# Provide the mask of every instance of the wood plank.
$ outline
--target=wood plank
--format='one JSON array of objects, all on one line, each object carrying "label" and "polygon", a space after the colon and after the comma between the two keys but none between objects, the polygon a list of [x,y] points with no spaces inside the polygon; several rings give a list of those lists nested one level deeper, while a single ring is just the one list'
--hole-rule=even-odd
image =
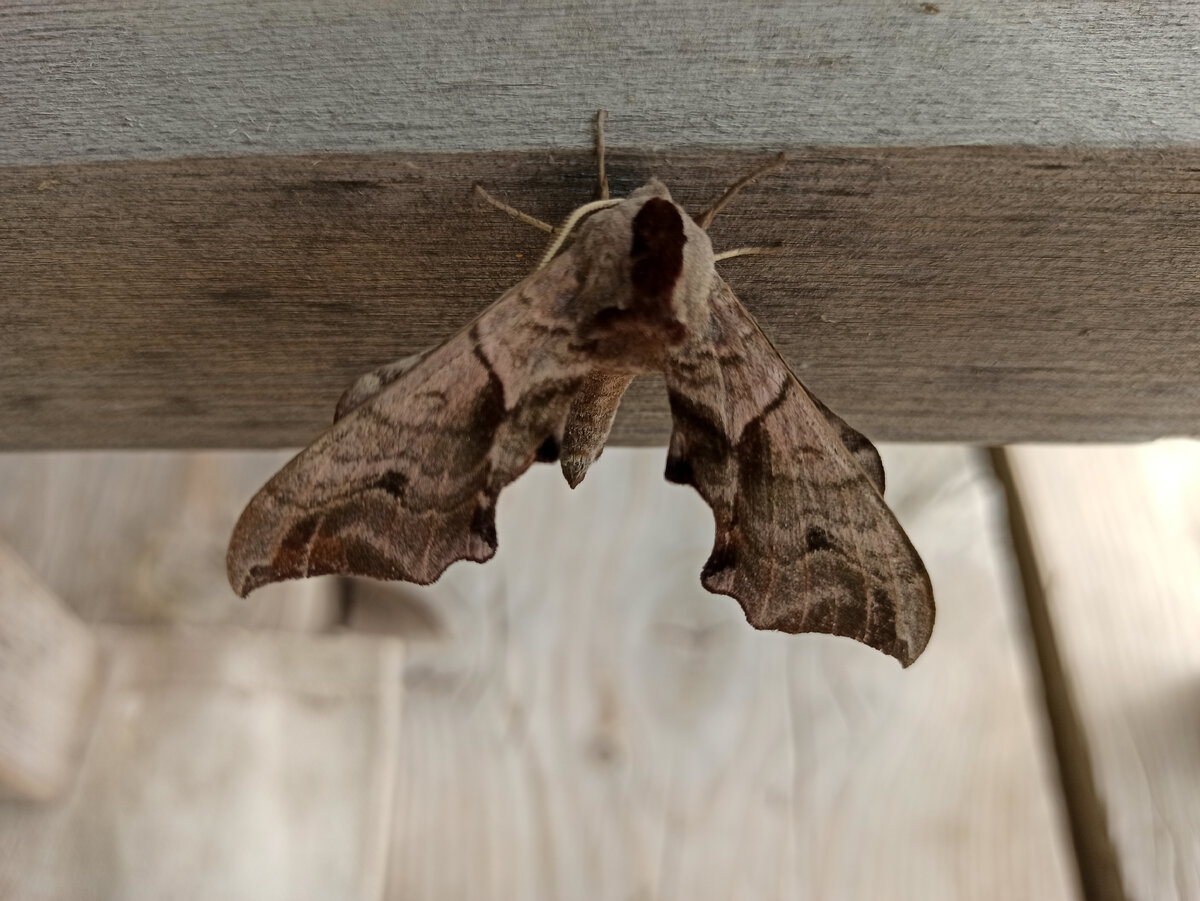
[{"label": "wood plank", "polygon": [[132,623],[228,625],[256,628],[313,631],[326,628],[336,618],[337,590],[333,580],[311,580],[270,586],[246,602],[234,596],[225,579],[225,548],[237,516],[249,497],[287,457],[279,454],[177,453],[32,453],[0,455],[0,541],[11,543],[45,584],[85,620]]},{"label": "wood plank", "polygon": [[89,629],[59,599],[42,584],[10,547],[0,540],[0,676],[0,799],[46,800],[65,790],[74,774],[91,725],[100,658],[99,645]]},{"label": "wood plank", "polygon": [[[592,154],[395,155],[205,160],[0,169],[0,303],[6,326],[0,365],[0,448],[296,446],[328,422],[337,397],[356,374],[444,339],[529,271],[544,236],[477,202],[471,187],[478,180],[535,215],[556,221],[591,193]],[[723,265],[728,278],[798,373],[838,412],[876,439],[951,441],[1102,440],[1200,433],[1199,257],[1200,150],[1105,151],[1008,148],[795,149],[792,165],[751,189],[713,227],[717,247],[782,243],[781,256],[743,258]],[[656,173],[677,187],[677,199],[696,210],[762,155],[711,150],[663,155],[614,151],[610,156],[613,189],[623,193]],[[664,443],[668,416],[659,386],[636,384],[614,432],[615,443]]]},{"label": "wood plank", "polygon": [[298,901],[333,898],[376,901],[382,890],[395,758],[395,729],[400,707],[400,652],[398,642],[360,637],[326,638],[216,630],[175,632],[107,627],[102,631],[110,664],[94,736],[75,788],[61,801],[46,805],[0,804],[0,896],[35,901],[74,901],[85,898]]},{"label": "wood plank", "polygon": [[347,5],[336,0],[209,0],[172,4],[113,0],[11,0],[0,6],[0,85],[0,163],[32,163],[87,159],[316,152],[335,150],[465,151],[558,148],[586,144],[584,116],[597,107],[613,108],[615,142],[638,147],[723,146],[1002,144],[1133,146],[1200,143],[1195,47],[1200,43],[1200,13],[1188,0],[1162,0],[1153,4],[975,0],[760,3],[752,1],[646,4],[628,0],[574,0],[534,6],[442,0]]},{"label": "wood plank", "polygon": [[1065,686],[1076,711],[1128,898],[1178,901],[1200,897],[1200,799],[1196,778],[1200,739],[1196,721],[1200,636],[1200,553],[1197,503],[1200,499],[1200,446],[1189,442],[1162,442],[1151,446],[1100,448],[1010,448],[1006,453],[1029,531],[1041,585],[1065,673]]},{"label": "wood plank", "polygon": [[499,504],[499,555],[485,566],[456,564],[435,587],[393,587],[394,603],[421,612],[409,645],[388,897],[408,901],[443,898],[746,899],[800,898],[939,899],[1073,898],[1078,895],[1021,629],[994,488],[978,456],[955,448],[887,448],[890,498],[930,568],[939,604],[938,623],[926,655],[909,670],[847,639],[752,632],[734,601],[703,592],[697,578],[712,541],[711,515],[695,495],[661,481],[662,452],[609,451],[574,494],[548,466],[531,471]]}]

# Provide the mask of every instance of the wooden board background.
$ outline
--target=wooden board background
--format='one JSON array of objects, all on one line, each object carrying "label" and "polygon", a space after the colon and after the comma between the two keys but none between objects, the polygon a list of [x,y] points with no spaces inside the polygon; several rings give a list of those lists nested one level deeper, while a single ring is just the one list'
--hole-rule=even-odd
[{"label": "wooden board background", "polygon": [[[589,153],[235,159],[0,169],[0,294],[7,325],[0,365],[0,448],[282,446],[305,444],[328,422],[337,397],[356,374],[443,340],[529,271],[545,237],[477,201],[471,190],[477,180],[534,214],[557,222],[588,194],[595,174]],[[1004,148],[800,151],[787,169],[747,192],[712,229],[718,247],[783,244],[781,256],[735,259],[721,268],[801,378],[840,414],[874,438],[992,442],[1022,439],[1099,440],[1200,432],[1200,206],[1200,151],[1080,151]],[[681,203],[698,210],[761,155],[715,152],[657,156],[612,153],[613,189],[627,191],[655,172],[673,181]],[[614,431],[614,443],[663,444],[669,431],[661,385],[637,382]]]},{"label": "wooden board background", "polygon": [[[1072,860],[993,485],[979,456],[961,448],[885,448],[892,503],[928,563],[940,605],[934,640],[910,670],[848,639],[754,632],[732,599],[705,593],[697,578],[712,541],[712,516],[692,491],[663,482],[661,450],[610,450],[573,493],[552,467],[537,467],[504,494],[499,507],[499,555],[486,566],[458,563],[433,587],[355,583],[348,617],[359,636],[314,637],[241,627],[287,599],[254,594],[231,611],[214,607],[207,581],[155,581],[173,618],[102,629],[110,667],[88,756],[71,793],[46,808],[0,804],[0,892],[47,901],[76,901],[90,885],[117,897],[246,897],[614,899],[968,898],[1076,899]],[[181,455],[171,480],[144,455],[59,455],[58,487],[86,498],[96,480],[146,506],[146,536],[161,529],[156,503],[138,484],[146,468],[166,499],[198,481],[210,489],[188,536],[198,549],[223,541],[237,512],[223,508],[213,459],[244,464],[224,470],[224,482],[240,481],[265,462],[260,455]],[[134,549],[141,539],[131,516],[112,529],[105,507],[85,502],[72,511],[49,504],[26,521],[73,522],[64,537],[114,531]],[[92,618],[131,617],[127,606],[98,604]],[[393,659],[381,631],[403,639],[403,663]]]},{"label": "wooden board background", "polygon": [[1006,453],[1029,533],[1040,594],[1062,663],[1063,689],[1072,708],[1102,816],[1097,826],[1107,835],[1125,893],[1095,897],[1180,901],[1200,897],[1200,596],[1200,448],[1193,442],[1161,442],[1148,447],[1078,448],[1013,448]]},{"label": "wooden board background", "polygon": [[[787,149],[795,161],[717,220],[719,244],[782,243],[784,255],[731,261],[727,275],[801,376],[838,411],[881,440],[1111,440],[1200,433],[1200,363],[1196,363],[1200,166],[1199,14],[1192,3],[919,2],[663,4],[569,2],[515,9],[503,4],[290,2],[21,2],[0,7],[0,318],[0,448],[275,447],[306,443],[352,375],[446,337],[526,272],[540,238],[472,200],[475,180],[550,220],[591,194],[590,120],[596,107],[609,107],[614,185],[622,191],[657,173],[694,209],[764,154]],[[613,436],[618,443],[662,443],[667,430],[661,390],[637,386]]]},{"label": "wooden board background", "polygon": [[294,631],[322,631],[338,618],[336,587],[330,580],[299,581],[267,587],[251,606],[235,596],[227,584],[224,562],[227,542],[237,515],[253,492],[288,458],[281,454],[167,453],[107,454],[31,453],[0,455],[0,535],[74,612],[88,622],[176,626],[188,624]]},{"label": "wooden board background", "polygon": [[73,778],[88,736],[100,671],[100,650],[94,634],[57,596],[46,587],[7,544],[0,539],[0,669],[0,799],[46,800],[63,791]]},{"label": "wooden board background", "polygon": [[924,656],[909,670],[848,640],[816,635],[794,637],[750,631],[735,601],[704,592],[696,578],[712,542],[711,516],[693,492],[663,483],[659,451],[609,451],[574,493],[550,467],[535,468],[505,494],[498,509],[499,555],[486,566],[456,566],[430,588],[395,586],[389,603],[423,607],[436,624],[409,644],[388,898],[407,901],[456,897],[523,898],[794,899],[1075,898],[1074,876],[1006,554],[1007,541],[986,462],[963,448],[886,448],[891,504],[925,558],[940,603],[934,637]]},{"label": "wooden board background", "polygon": [[[1200,463],[1194,443],[1163,443],[1145,448],[1018,448],[1006,454],[1034,557],[1033,590],[1048,616],[1059,664],[1041,675],[1028,648],[995,488],[970,455],[956,449],[887,449],[892,502],[931,567],[940,609],[934,644],[909,672],[848,641],[813,635],[797,639],[744,632],[731,601],[701,592],[693,579],[712,539],[708,514],[690,492],[660,482],[661,452],[609,452],[578,492],[569,493],[550,468],[536,468],[501,501],[501,555],[486,567],[459,565],[431,589],[356,585],[348,617],[356,629],[404,636],[406,663],[378,675],[405,697],[393,726],[396,700],[350,709],[360,664],[375,659],[368,644],[345,646],[345,667],[324,640],[238,630],[239,623],[287,624],[266,596],[236,608],[215,608],[203,579],[159,580],[160,604],[73,604],[93,618],[142,616],[155,630],[105,627],[108,664],[126,675],[104,680],[98,725],[76,789],[48,808],[0,802],[0,886],[20,897],[76,899],[83,885],[163,886],[184,870],[159,866],[199,839],[172,826],[183,804],[203,833],[216,817],[229,837],[208,847],[226,866],[193,870],[196,887],[290,891],[267,858],[298,861],[344,896],[418,898],[475,891],[553,897],[580,885],[621,898],[638,888],[661,897],[838,895],[895,898],[898,884],[922,897],[1077,897],[1059,792],[1081,791],[1076,771],[1059,784],[1056,766],[1078,766],[1097,801],[1086,824],[1113,858],[1102,867],[1081,848],[1086,898],[1190,899],[1200,881],[1195,795],[1196,570],[1194,503]],[[265,810],[290,810],[292,783],[262,777],[304,732],[323,776],[351,787],[336,816],[360,829],[379,821],[340,764],[346,725],[385,744],[395,790],[366,889],[309,847],[325,848],[319,823],[284,838],[255,826]],[[110,497],[146,505],[145,535],[164,528],[138,483],[149,472],[165,498],[171,472],[184,492],[199,471],[214,485],[211,454],[182,460],[170,471],[96,455],[57,455],[53,483],[69,497],[103,481]],[[83,560],[127,570],[113,537],[139,547],[135,516],[113,527],[108,504],[40,507],[25,506],[25,526],[52,536],[46,517],[61,523],[68,546],[108,548]],[[204,748],[218,721],[243,751],[220,779],[255,788],[192,797],[193,781],[213,763]],[[1078,758],[1052,759],[1039,697],[1048,687],[1066,695]],[[284,662],[287,679],[328,686],[324,713],[261,693]],[[198,548],[223,541],[236,509],[197,516],[185,538]],[[349,717],[317,748],[308,723],[327,722],[331,704]],[[132,857],[106,836],[142,836]],[[272,461],[220,456],[255,472]],[[145,855],[146,835],[162,843],[164,855]],[[76,593],[56,568],[48,580]],[[58,569],[70,556],[42,557]],[[65,847],[78,866],[60,866]]]},{"label": "wooden board background", "polygon": [[394,753],[400,689],[399,643],[356,635],[338,638],[208,629],[157,630],[107,626],[99,630],[107,665],[97,687],[101,699],[86,758],[65,797],[44,805],[0,803],[0,897],[36,901],[196,899],[200,901],[326,901],[331,898],[378,899],[384,888],[396,760]]}]

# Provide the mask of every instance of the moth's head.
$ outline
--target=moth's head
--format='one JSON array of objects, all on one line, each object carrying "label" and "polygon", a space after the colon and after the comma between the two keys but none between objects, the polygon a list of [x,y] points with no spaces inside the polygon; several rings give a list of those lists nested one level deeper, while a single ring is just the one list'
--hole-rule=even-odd
[{"label": "moth's head", "polygon": [[579,288],[575,301],[582,330],[600,338],[610,335],[630,339],[643,334],[650,344],[676,343],[707,324],[708,311],[707,298],[712,288],[715,271],[711,243],[706,233],[672,200],[666,186],[653,179],[618,204],[594,213],[580,225],[571,256],[579,274]]}]

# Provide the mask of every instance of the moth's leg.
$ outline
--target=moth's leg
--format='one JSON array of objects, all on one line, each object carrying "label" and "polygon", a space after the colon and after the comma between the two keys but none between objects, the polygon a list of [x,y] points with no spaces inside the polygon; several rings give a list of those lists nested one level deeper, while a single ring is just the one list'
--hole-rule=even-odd
[{"label": "moth's leg", "polygon": [[539,262],[537,269],[542,268],[556,255],[581,219],[595,210],[615,205],[621,202],[610,198],[605,164],[604,123],[608,112],[602,109],[597,112],[596,123],[596,148],[599,175],[598,190],[600,198],[582,206],[575,210],[561,226],[557,228],[520,211],[493,197],[480,184],[475,186],[476,190],[487,202],[518,220],[537,228],[556,237]]},{"label": "moth's leg", "polygon": [[719,198],[695,218],[697,223],[701,228],[706,230],[720,210],[726,205],[743,189],[766,173],[784,165],[786,161],[785,154],[780,153],[777,157],[757,168],[731,185]]},{"label": "moth's leg", "polygon": [[[606,171],[605,156],[604,123],[608,115],[607,110],[599,109],[596,118],[596,134],[595,143],[598,169],[597,200],[608,200],[610,195]],[[478,194],[491,205],[524,223],[539,229],[548,234],[553,234],[557,231],[552,225],[529,215],[513,207],[494,197],[480,185],[476,184],[475,188]]]},{"label": "moth's leg", "polygon": [[537,268],[542,268],[556,255],[580,220],[595,210],[619,204],[621,200],[608,198],[591,202],[575,210],[568,218],[561,227],[557,228],[520,211],[491,196],[482,186],[475,185],[477,193],[495,207],[523,222],[555,236],[554,240],[541,259]]},{"label": "moth's leg", "polygon": [[598,170],[597,200],[609,200],[609,186],[606,173],[605,155],[604,124],[608,114],[607,110],[601,109],[597,111],[596,122],[596,151]]},{"label": "moth's leg", "polygon": [[549,234],[555,234],[554,226],[527,214],[495,198],[480,185],[476,184],[475,189],[480,196],[493,206],[522,222]]},{"label": "moth's leg", "polygon": [[782,248],[777,246],[768,246],[754,247],[752,246],[733,249],[714,254],[714,262],[719,262],[728,259],[740,256],[755,255],[771,255],[779,253]]}]

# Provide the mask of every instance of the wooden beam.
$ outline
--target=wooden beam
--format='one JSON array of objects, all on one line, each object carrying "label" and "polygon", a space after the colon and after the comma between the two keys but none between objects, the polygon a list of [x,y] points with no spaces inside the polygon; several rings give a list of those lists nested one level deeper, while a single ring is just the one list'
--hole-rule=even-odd
[{"label": "wooden beam", "polygon": [[[476,181],[539,217],[555,221],[591,194],[592,155],[573,153],[388,154],[96,163],[0,168],[0,308],[4,321],[0,375],[0,448],[173,447],[266,447],[304,444],[328,421],[337,396],[355,374],[442,340],[530,270],[544,237],[478,202],[471,189]],[[723,271],[803,380],[855,426],[880,439],[953,441],[1110,440],[1200,433],[1200,213],[1200,149],[1132,150],[947,147],[791,149],[791,165],[750,190],[713,225],[716,246],[783,243],[783,255],[730,260]],[[763,155],[721,150],[652,154],[615,150],[609,156],[614,192],[624,192],[657,174],[687,207],[698,209]],[[658,387],[634,386],[614,435],[615,443],[661,443],[667,434],[666,409]]]},{"label": "wooden beam", "polygon": [[609,107],[613,144],[632,147],[929,146],[963,144],[1114,147],[1200,144],[1195,48],[1200,42],[1200,14],[1189,0],[1131,3],[968,0],[798,0],[786,4],[742,0],[642,3],[631,0],[571,0],[533,5],[437,1],[345,4],[342,0],[198,0],[172,4],[105,0],[14,0],[0,5],[0,136],[0,164],[326,152],[535,150],[587,146],[590,111]]}]

